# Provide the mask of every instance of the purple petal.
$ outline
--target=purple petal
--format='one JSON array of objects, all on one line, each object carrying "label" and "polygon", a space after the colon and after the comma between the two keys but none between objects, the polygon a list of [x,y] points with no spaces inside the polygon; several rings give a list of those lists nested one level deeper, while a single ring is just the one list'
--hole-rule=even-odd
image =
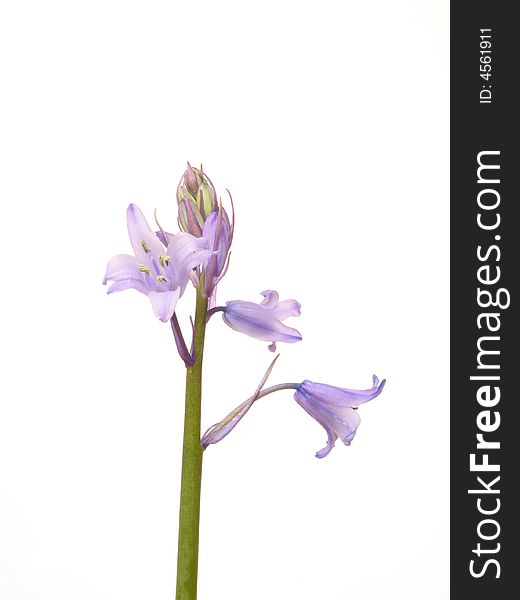
[{"label": "purple petal", "polygon": [[114,282],[107,290],[107,294],[122,291],[129,289],[135,289],[143,294],[148,295],[149,289],[145,282],[143,278],[140,279],[136,278],[130,278],[128,279],[120,279]]},{"label": "purple petal", "polygon": [[170,242],[174,237],[175,234],[170,233],[165,231],[160,230],[155,232],[155,234],[164,246],[167,247]]},{"label": "purple petal", "polygon": [[279,295],[277,291],[271,290],[266,290],[260,293],[265,298],[259,303],[267,308],[276,308],[278,304],[279,300]]},{"label": "purple petal", "polygon": [[292,316],[296,317],[300,316],[301,312],[301,305],[295,300],[291,299],[280,302],[276,308],[274,309],[273,314],[277,319],[282,320]]},{"label": "purple petal", "polygon": [[326,430],[328,438],[327,446],[316,453],[317,458],[322,458],[327,456],[334,446],[335,441],[339,437],[345,445],[349,445],[354,437],[361,420],[358,414],[354,409],[347,407],[335,407],[335,411],[321,404],[312,397],[302,393],[300,388],[295,394],[295,398],[299,405]]},{"label": "purple petal", "polygon": [[149,296],[152,306],[152,308],[156,316],[163,322],[169,321],[173,315],[180,293],[179,287],[172,291],[157,292],[153,291],[149,291]]},{"label": "purple petal", "polygon": [[167,252],[171,259],[171,263],[176,284],[180,289],[181,296],[189,280],[192,269],[208,260],[212,253],[208,248],[206,238],[197,238],[189,233],[181,232],[175,235],[168,245]]},{"label": "purple petal", "polygon": [[255,338],[270,342],[282,341],[280,342],[292,343],[300,341],[302,337],[299,331],[285,325],[267,312],[262,309],[258,309],[258,305],[240,301],[227,302],[225,311],[223,313],[223,319],[229,327],[235,330]]},{"label": "purple petal", "polygon": [[347,408],[342,416],[336,415],[331,415],[327,418],[322,413],[319,420],[317,419],[327,432],[327,445],[314,455],[318,458],[323,458],[327,456],[335,445],[335,441],[339,438],[347,447],[351,444],[361,420],[357,412],[352,409]]},{"label": "purple petal", "polygon": [[203,237],[208,240],[208,248],[216,252],[210,259],[205,267],[205,294],[210,297],[218,282],[223,276],[227,267],[228,256],[232,238],[232,232],[230,228],[229,219],[225,210],[221,206],[218,211],[215,211],[209,214],[204,224]]},{"label": "purple petal", "polygon": [[227,302],[223,315],[224,322],[233,329],[255,338],[271,342],[268,350],[275,351],[275,342],[280,341],[291,343],[299,341],[303,338],[298,330],[285,325],[281,322],[290,316],[300,316],[300,305],[294,300],[287,300],[279,303],[279,294],[273,290],[266,290],[261,293],[265,297],[260,304],[246,301],[235,301]]},{"label": "purple petal", "polygon": [[208,241],[209,247],[214,250],[218,250],[219,258],[219,267],[222,267],[230,245],[230,228],[229,219],[225,210],[221,207],[220,209],[209,214],[204,224],[203,235]]},{"label": "purple petal", "polygon": [[333,431],[327,429],[327,445],[320,450],[316,452],[315,456],[320,459],[326,457],[334,447],[337,436]]},{"label": "purple petal", "polygon": [[353,390],[346,388],[339,388],[324,384],[314,383],[306,380],[299,386],[294,395],[296,402],[327,431],[327,446],[317,452],[316,457],[321,458],[327,456],[333,447],[338,436],[346,446],[351,444],[361,420],[358,412],[353,408],[379,395],[385,384],[385,379],[380,383],[378,379],[374,374],[373,379],[373,387],[367,390]]},{"label": "purple petal", "polygon": [[350,445],[361,422],[361,419],[357,411],[349,407],[343,408],[343,407],[336,410],[330,414],[330,421],[328,416],[323,418],[326,419],[329,425],[345,445]]},{"label": "purple petal", "polygon": [[113,280],[135,278],[139,275],[138,263],[134,256],[124,254],[119,254],[110,259],[107,265],[106,272],[103,281],[105,285],[108,281]]},{"label": "purple petal", "polygon": [[365,390],[357,390],[332,386],[326,384],[314,383],[307,380],[303,382],[301,387],[303,391],[325,405],[341,407],[356,407],[378,396],[382,391],[387,380],[380,382],[374,374],[373,379],[373,387]]},{"label": "purple petal", "polygon": [[140,263],[146,263],[150,253],[156,256],[158,256],[164,252],[164,248],[159,240],[149,226],[143,214],[137,205],[131,203],[127,210],[127,223],[130,240],[136,257]]}]

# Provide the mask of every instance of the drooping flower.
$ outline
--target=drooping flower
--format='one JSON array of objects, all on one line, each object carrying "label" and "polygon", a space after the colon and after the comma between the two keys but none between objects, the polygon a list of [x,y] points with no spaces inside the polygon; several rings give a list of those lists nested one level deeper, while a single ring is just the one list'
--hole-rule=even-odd
[{"label": "drooping flower", "polygon": [[209,249],[205,238],[197,238],[189,233],[181,232],[175,235],[169,234],[165,244],[153,233],[140,209],[134,204],[130,204],[127,210],[127,223],[130,240],[134,251],[134,256],[123,254],[114,256],[108,263],[103,283],[112,282],[106,293],[111,293],[133,288],[149,297],[155,314],[163,322],[169,321],[173,314],[179,297],[183,294],[193,269],[198,265],[208,260],[213,252]]},{"label": "drooping flower", "polygon": [[379,395],[384,387],[386,380],[381,381],[374,375],[372,388],[365,390],[355,390],[316,383],[306,380],[298,387],[294,395],[294,399],[306,412],[323,426],[328,436],[327,445],[316,453],[316,458],[323,458],[329,454],[338,438],[346,445],[350,445],[355,435],[360,422],[360,418],[355,408]]},{"label": "drooping flower", "polygon": [[286,300],[279,302],[279,296],[277,292],[272,290],[262,292],[264,299],[260,304],[242,300],[229,301],[222,309],[224,322],[230,327],[235,330],[258,339],[271,342],[269,349],[274,352],[276,348],[276,342],[292,343],[301,341],[302,335],[295,329],[285,325],[281,322],[291,316],[300,316],[301,305],[295,300]]}]

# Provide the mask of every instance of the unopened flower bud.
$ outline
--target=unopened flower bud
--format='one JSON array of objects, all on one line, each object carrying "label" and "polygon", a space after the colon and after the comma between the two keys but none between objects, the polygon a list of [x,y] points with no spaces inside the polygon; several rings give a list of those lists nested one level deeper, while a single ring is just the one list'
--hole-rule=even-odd
[{"label": "unopened flower bud", "polygon": [[179,225],[184,231],[188,232],[197,237],[201,237],[204,224],[208,216],[213,212],[218,210],[218,205],[216,191],[211,181],[202,170],[193,167],[188,163],[187,168],[179,184],[177,191],[177,199],[179,210]]}]

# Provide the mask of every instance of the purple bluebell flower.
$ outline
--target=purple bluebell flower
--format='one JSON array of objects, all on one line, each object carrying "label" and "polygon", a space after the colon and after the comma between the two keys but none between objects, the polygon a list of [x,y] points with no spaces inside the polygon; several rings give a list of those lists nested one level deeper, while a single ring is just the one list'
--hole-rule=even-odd
[{"label": "purple bluebell flower", "polygon": [[306,412],[323,426],[328,436],[327,445],[316,453],[316,458],[323,458],[329,454],[338,438],[346,445],[350,445],[355,435],[360,422],[360,417],[355,409],[361,404],[373,399],[381,393],[385,384],[386,380],[381,381],[374,375],[372,388],[365,390],[354,390],[316,383],[306,380],[298,387],[294,395],[294,399]]},{"label": "purple bluebell flower", "polygon": [[173,315],[178,299],[182,296],[194,267],[208,260],[212,253],[205,238],[197,238],[188,233],[182,232],[175,235],[169,234],[165,244],[153,233],[140,209],[134,204],[130,204],[127,210],[127,223],[129,235],[135,256],[123,254],[114,256],[108,263],[103,283],[113,282],[106,293],[111,293],[133,288],[149,297],[155,314],[163,322],[169,321]]},{"label": "purple bluebell flower", "polygon": [[225,306],[221,308],[224,322],[230,327],[235,330],[258,339],[271,342],[269,349],[274,352],[276,348],[276,342],[294,343],[302,339],[301,334],[295,329],[285,325],[281,322],[291,316],[300,316],[301,305],[294,299],[279,302],[279,296],[277,292],[272,290],[262,292],[264,299],[260,304],[252,302],[237,300],[227,302]]}]

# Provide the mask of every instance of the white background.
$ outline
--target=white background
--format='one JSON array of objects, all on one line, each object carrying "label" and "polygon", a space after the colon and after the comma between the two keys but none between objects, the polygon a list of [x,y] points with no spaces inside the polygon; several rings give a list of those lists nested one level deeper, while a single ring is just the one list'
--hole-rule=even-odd
[{"label": "white background", "polygon": [[[175,228],[175,188],[187,160],[203,165],[221,192],[229,186],[235,199],[237,226],[230,272],[220,287],[219,300],[260,300],[259,292],[269,287],[302,303],[302,317],[292,323],[305,336],[302,344],[285,345],[270,382],[311,380],[349,387],[368,387],[373,372],[389,380],[383,395],[360,409],[362,424],[350,449],[339,443],[328,458],[317,461],[313,453],[325,444],[325,432],[285,392],[261,400],[228,439],[206,451],[204,464],[199,599],[354,598],[358,600],[433,600],[448,598],[448,1],[192,2],[4,1],[0,10],[0,158],[2,271],[0,441],[0,597],[4,600],[170,600],[174,593],[184,374],[168,326],[155,320],[146,298],[132,291],[107,297],[101,283],[107,259],[130,248],[124,219],[127,203],[136,201],[150,219],[156,206],[165,228]],[[210,425],[251,394],[272,357],[265,344],[231,331],[217,317],[211,321],[207,340],[203,426]],[[193,299],[190,292],[181,300],[184,325]]]}]

